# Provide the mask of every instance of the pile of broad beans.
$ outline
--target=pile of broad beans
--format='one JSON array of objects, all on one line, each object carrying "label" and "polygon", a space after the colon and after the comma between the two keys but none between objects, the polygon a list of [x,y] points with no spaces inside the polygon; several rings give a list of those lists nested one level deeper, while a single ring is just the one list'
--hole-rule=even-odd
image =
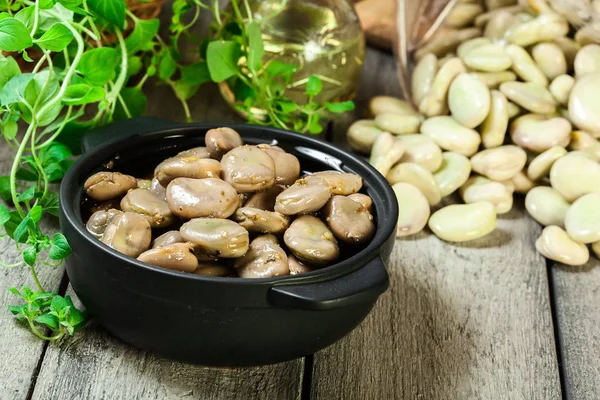
[{"label": "pile of broad beans", "polygon": [[[435,235],[446,241],[458,242],[476,239],[495,231],[497,215],[511,211],[514,194],[524,194],[526,209],[533,218],[545,227],[536,242],[536,249],[547,258],[571,265],[586,264],[590,255],[589,245],[600,258],[600,47],[598,43],[600,36],[600,20],[593,19],[600,14],[600,0],[582,0],[578,12],[560,7],[564,2],[488,0],[485,7],[474,1],[459,1],[445,20],[445,24],[430,41],[413,53],[416,63],[411,76],[412,100],[417,109],[405,101],[385,96],[374,97],[369,104],[370,119],[356,121],[348,130],[348,141],[355,151],[370,155],[370,162],[391,184],[398,198],[400,210],[397,237],[419,233],[427,224]],[[464,204],[441,205],[444,198],[457,192]]]}]

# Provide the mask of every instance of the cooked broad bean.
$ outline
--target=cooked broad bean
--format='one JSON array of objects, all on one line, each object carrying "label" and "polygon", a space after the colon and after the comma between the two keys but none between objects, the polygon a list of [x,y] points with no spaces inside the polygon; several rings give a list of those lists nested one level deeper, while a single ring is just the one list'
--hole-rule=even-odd
[{"label": "cooked broad bean", "polygon": [[334,195],[328,202],[323,210],[323,214],[328,226],[337,239],[350,244],[359,245],[368,242],[373,236],[375,232],[375,226],[373,221],[373,217],[367,209],[355,201],[347,197],[339,195]]},{"label": "cooked broad bean", "polygon": [[282,234],[288,227],[290,223],[289,219],[284,215],[278,212],[262,210],[260,209],[248,207],[241,207],[236,210],[232,217],[232,219],[251,232]]},{"label": "cooked broad bean", "polygon": [[332,194],[339,195],[348,195],[359,192],[362,187],[363,182],[362,178],[358,175],[350,173],[344,173],[332,170],[330,171],[320,171],[304,177],[304,178],[309,184],[313,178],[317,177],[323,179],[329,186]]},{"label": "cooked broad bean", "polygon": [[305,179],[300,179],[293,185],[281,192],[276,198],[274,209],[275,211],[285,215],[305,214],[315,212],[324,206],[332,195],[330,187],[324,179],[318,177],[314,177],[309,180]]},{"label": "cooked broad bean", "polygon": [[256,146],[267,153],[273,160],[275,167],[275,183],[279,185],[291,185],[300,177],[300,164],[296,156],[286,152],[282,149],[275,146],[265,145],[264,144]]},{"label": "cooked broad bean", "polygon": [[221,165],[219,161],[208,158],[200,158],[191,154],[190,156],[178,156],[167,159],[158,165],[154,171],[155,177],[162,186],[166,187],[173,179],[182,177],[199,179],[208,178],[219,178],[221,171]]},{"label": "cooked broad bean", "polygon": [[198,246],[198,252],[206,257],[233,258],[241,257],[247,252],[249,244],[249,234],[247,230],[235,222],[230,220],[218,218],[195,218],[183,224],[180,230],[183,239]]},{"label": "cooked broad bean", "polygon": [[197,275],[216,277],[220,277],[235,276],[235,272],[229,267],[212,262],[204,262],[199,264],[197,268],[193,273]]},{"label": "cooked broad bean", "polygon": [[86,228],[92,235],[98,239],[101,239],[107,227],[115,216],[121,214],[122,211],[115,209],[111,209],[107,210],[100,210],[93,213],[88,220],[86,224]]},{"label": "cooked broad bean", "polygon": [[179,231],[173,230],[174,231],[169,231],[161,235],[155,239],[152,243],[152,248],[156,248],[171,245],[177,243],[183,243],[184,240]]},{"label": "cooked broad bean", "polygon": [[359,204],[367,210],[367,211],[372,212],[373,201],[372,200],[370,196],[360,193],[355,193],[347,196],[350,200],[351,199]]},{"label": "cooked broad bean", "polygon": [[193,252],[194,245],[190,243],[176,243],[151,249],[144,252],[137,257],[138,260],[144,262],[168,269],[186,272],[194,272],[198,266],[198,260]]},{"label": "cooked broad bean", "polygon": [[221,165],[223,172],[223,179],[240,193],[249,192],[256,192],[270,188],[275,184],[275,164],[272,157],[266,152],[254,146],[245,145],[233,149],[223,156],[221,161]]},{"label": "cooked broad bean", "polygon": [[208,130],[205,136],[205,141],[206,147],[210,154],[210,156],[216,160],[221,160],[222,156],[234,148],[239,147],[243,145],[243,141],[238,132],[233,129],[226,127],[217,128]]},{"label": "cooked broad bean", "polygon": [[97,201],[103,201],[113,199],[125,195],[129,189],[133,189],[137,187],[137,181],[134,177],[116,172],[102,171],[91,176],[84,182],[84,187],[88,196]]},{"label": "cooked broad bean", "polygon": [[251,242],[247,253],[236,260],[234,266],[241,278],[265,278],[278,276],[289,275],[290,273],[288,262],[288,258],[285,252],[279,245],[276,236],[268,234],[260,236],[256,238]]},{"label": "cooked broad bean", "polygon": [[121,210],[128,212],[135,212],[145,217],[153,228],[163,228],[172,224],[174,220],[174,217],[167,202],[161,199],[148,189],[137,188],[129,191],[123,198],[120,204]]},{"label": "cooked broad bean", "polygon": [[290,273],[290,275],[295,275],[310,272],[314,271],[311,267],[300,261],[294,256],[292,254],[288,254],[288,265]]},{"label": "cooked broad bean", "polygon": [[209,178],[203,179],[181,178],[177,178],[170,182],[167,188],[167,200],[169,207],[174,214],[183,218],[211,217],[220,218],[226,218],[233,214],[238,207],[239,203],[237,193],[233,187],[226,182],[219,179]]},{"label": "cooked broad bean", "polygon": [[284,235],[284,242],[292,253],[300,260],[316,266],[328,264],[338,258],[340,253],[337,242],[333,234],[321,220],[313,216],[304,215],[297,218],[286,231]]},{"label": "cooked broad bean", "polygon": [[130,212],[124,212],[114,216],[107,226],[101,239],[101,241],[121,253],[128,256],[137,258],[143,252],[149,249],[151,241],[151,228],[149,223],[146,218],[139,214]]},{"label": "cooked broad bean", "polygon": [[269,211],[274,211],[275,201],[276,203],[276,198],[285,188],[280,185],[274,185],[274,186],[264,191],[256,193],[251,194],[247,201],[242,206],[256,208]]}]

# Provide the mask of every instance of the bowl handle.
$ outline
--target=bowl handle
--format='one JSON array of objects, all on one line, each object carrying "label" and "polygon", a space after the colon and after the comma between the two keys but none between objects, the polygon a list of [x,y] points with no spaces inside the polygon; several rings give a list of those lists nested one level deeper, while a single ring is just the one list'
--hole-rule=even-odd
[{"label": "bowl handle", "polygon": [[308,310],[328,310],[352,305],[364,302],[374,302],[389,286],[389,277],[383,261],[378,255],[364,266],[349,274],[335,279],[321,282],[293,285],[275,286],[270,289],[269,300],[273,305]]},{"label": "bowl handle", "polygon": [[90,150],[101,145],[114,141],[130,137],[141,135],[159,130],[177,127],[179,124],[165,119],[153,117],[137,117],[135,118],[118,121],[93,130],[85,134],[82,139],[82,152],[85,153]]}]

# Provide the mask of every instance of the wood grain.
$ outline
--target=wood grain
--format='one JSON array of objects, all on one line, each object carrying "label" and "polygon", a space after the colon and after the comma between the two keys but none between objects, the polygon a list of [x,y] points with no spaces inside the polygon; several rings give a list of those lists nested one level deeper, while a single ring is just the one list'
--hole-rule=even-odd
[{"label": "wood grain", "polygon": [[[560,385],[552,323],[545,260],[534,251],[534,242],[540,231],[539,226],[527,216],[520,202],[512,212],[500,218],[497,230],[488,236],[466,244],[448,244],[427,233],[396,242],[390,268],[391,288],[379,301],[372,313],[359,328],[337,344],[315,355],[312,382],[312,399],[560,399]],[[358,102],[363,105],[373,94],[392,94],[398,89],[393,71],[394,63],[390,55],[371,49],[367,55]]]},{"label": "wood grain", "polygon": [[555,265],[550,268],[551,279],[553,286],[558,337],[562,353],[562,368],[565,386],[565,393],[568,399],[596,400],[600,398],[600,313],[599,309],[600,301],[600,261],[592,255],[590,261],[583,267],[574,267],[562,265]]},{"label": "wood grain", "polygon": [[[21,324],[16,321],[6,307],[10,304],[21,305],[21,300],[9,292],[7,288],[14,287],[21,289],[24,285],[35,289],[35,283],[32,277],[28,266],[22,265],[12,268],[0,267],[0,339],[0,353],[3,360],[0,364],[0,399],[15,400],[25,399],[36,374],[39,359],[46,345]],[[57,291],[65,269],[40,266],[37,270],[43,288],[50,291]],[[5,238],[0,241],[0,259],[4,265],[14,264],[22,261],[22,257],[16,248],[14,243],[10,238]],[[15,154],[8,145],[4,144],[0,146],[0,175],[8,175]],[[57,219],[42,220],[42,229],[51,236],[58,228]]]}]

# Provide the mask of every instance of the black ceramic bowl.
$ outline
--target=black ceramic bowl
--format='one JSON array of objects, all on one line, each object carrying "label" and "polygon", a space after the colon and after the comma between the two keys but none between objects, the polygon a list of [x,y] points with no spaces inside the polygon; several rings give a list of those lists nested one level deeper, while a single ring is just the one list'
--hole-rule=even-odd
[{"label": "black ceramic bowl", "polygon": [[386,267],[394,242],[398,210],[395,195],[383,177],[365,162],[327,143],[283,130],[249,125],[227,125],[237,130],[248,144],[275,143],[299,158],[303,170],[309,172],[334,169],[359,174],[364,178],[364,192],[373,198],[377,228],[375,236],[365,249],[347,249],[344,259],[334,265],[301,275],[260,279],[207,277],[169,270],[143,263],[123,255],[103,244],[86,231],[83,219],[84,180],[110,163],[114,171],[136,174],[149,171],[162,160],[185,149],[204,145],[204,133],[216,124],[191,124],[181,125],[158,119],[142,118],[117,123],[90,133],[84,138],[83,155],[71,168],[61,183],[60,225],[74,252],[66,261],[67,272],[75,292],[89,311],[102,326],[115,336],[135,346],[174,359],[206,365],[223,366],[261,365],[284,361],[311,354],[332,344],[353,330],[366,316],[389,284]]}]

